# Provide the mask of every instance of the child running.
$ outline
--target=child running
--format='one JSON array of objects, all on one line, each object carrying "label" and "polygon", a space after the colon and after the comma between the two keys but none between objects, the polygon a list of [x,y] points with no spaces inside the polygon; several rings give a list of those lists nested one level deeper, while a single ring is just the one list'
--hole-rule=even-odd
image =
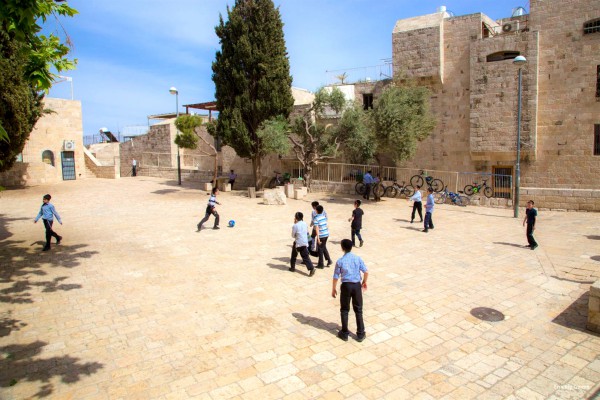
[{"label": "child running", "polygon": [[360,208],[361,204],[361,200],[356,200],[354,203],[354,209],[352,212],[352,217],[347,221],[351,222],[351,233],[352,243],[353,247],[356,247],[355,237],[358,237],[361,248],[364,244],[360,231],[362,228],[362,217],[364,213],[362,209]]},{"label": "child running", "polygon": [[216,187],[212,189],[211,195],[208,202],[205,213],[205,217],[197,224],[197,232],[201,231],[204,223],[208,220],[211,214],[215,216],[215,220],[213,228],[215,230],[219,229],[219,219],[220,221],[219,215],[216,210],[216,205],[222,205],[215,199],[219,191]]}]

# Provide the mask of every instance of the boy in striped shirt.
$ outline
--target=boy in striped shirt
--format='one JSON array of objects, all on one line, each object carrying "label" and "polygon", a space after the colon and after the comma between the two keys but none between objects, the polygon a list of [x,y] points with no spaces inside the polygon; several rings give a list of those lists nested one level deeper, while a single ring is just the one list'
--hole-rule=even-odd
[{"label": "boy in striped shirt", "polygon": [[315,217],[313,222],[316,229],[319,259],[318,263],[317,268],[324,268],[324,258],[327,259],[327,266],[331,266],[332,261],[328,252],[326,245],[329,235],[328,226],[328,222],[327,218],[324,214],[324,210],[322,205],[318,205],[316,208],[317,215]]},{"label": "boy in striped shirt", "polygon": [[220,229],[218,225],[220,220],[219,215],[216,210],[216,205],[220,203],[215,199],[219,191],[216,187],[212,189],[211,195],[209,199],[205,213],[205,217],[197,224],[197,232],[201,231],[204,223],[208,220],[211,214],[215,216],[215,221],[213,229]]}]

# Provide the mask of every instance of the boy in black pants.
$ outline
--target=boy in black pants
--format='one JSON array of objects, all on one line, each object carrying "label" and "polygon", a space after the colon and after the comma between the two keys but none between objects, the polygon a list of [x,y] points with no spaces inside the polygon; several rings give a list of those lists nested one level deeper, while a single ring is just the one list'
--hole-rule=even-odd
[{"label": "boy in black pants", "polygon": [[60,244],[62,237],[52,230],[54,215],[58,222],[62,225],[61,219],[54,207],[50,202],[51,198],[51,194],[47,194],[43,196],[43,203],[38,214],[33,222],[36,224],[40,217],[42,218],[46,232],[46,243],[42,251],[48,251],[51,247],[51,238],[54,237],[56,238],[56,245]]},{"label": "boy in black pants", "polygon": [[533,236],[533,233],[535,229],[536,220],[537,214],[537,209],[533,208],[534,204],[534,200],[529,200],[527,203],[527,207],[525,211],[526,215],[523,221],[523,227],[527,222],[527,230],[526,232],[528,243],[526,247],[530,247],[532,251],[539,246],[538,245]]},{"label": "boy in black pants", "polygon": [[364,213],[362,209],[360,209],[361,201],[357,199],[354,203],[354,209],[352,213],[352,217],[347,221],[351,222],[351,230],[352,246],[356,247],[355,237],[358,237],[360,243],[360,247],[362,247],[364,242],[360,233],[361,228],[362,230],[362,217]]},{"label": "boy in black pants", "polygon": [[215,220],[214,224],[213,229],[219,229],[219,222],[220,220],[219,215],[216,210],[216,205],[220,203],[215,199],[219,191],[216,187],[212,189],[212,193],[209,199],[206,209],[205,213],[205,217],[197,224],[197,232],[201,231],[204,223],[208,220],[211,214],[215,216]]}]

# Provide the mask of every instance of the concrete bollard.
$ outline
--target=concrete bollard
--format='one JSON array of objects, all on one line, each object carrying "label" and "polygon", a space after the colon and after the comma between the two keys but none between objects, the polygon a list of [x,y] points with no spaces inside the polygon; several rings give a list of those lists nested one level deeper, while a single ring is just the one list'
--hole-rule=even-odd
[{"label": "concrete bollard", "polygon": [[256,198],[256,191],[255,187],[248,187],[248,197],[251,198]]},{"label": "concrete bollard", "polygon": [[204,190],[209,192],[212,191],[212,183],[208,182],[209,183],[204,183]]}]

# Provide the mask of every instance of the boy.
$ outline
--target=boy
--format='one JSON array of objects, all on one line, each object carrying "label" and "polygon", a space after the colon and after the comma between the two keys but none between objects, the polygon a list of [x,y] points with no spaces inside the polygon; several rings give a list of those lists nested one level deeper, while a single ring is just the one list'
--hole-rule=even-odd
[{"label": "boy", "polygon": [[299,252],[304,262],[309,271],[309,276],[313,276],[315,272],[315,269],[309,256],[308,245],[308,228],[306,224],[303,220],[303,213],[297,211],[294,218],[294,224],[292,230],[292,237],[295,239],[292,248],[291,258],[289,271],[294,272],[295,270],[295,263]]},{"label": "boy", "polygon": [[371,169],[364,174],[363,178],[363,182],[365,186],[365,193],[363,196],[364,199],[369,200],[371,189],[375,181],[371,174]]},{"label": "boy", "polygon": [[42,218],[45,227],[46,243],[42,251],[48,251],[51,247],[51,238],[54,237],[56,238],[56,245],[60,244],[62,237],[57,234],[52,228],[54,216],[56,216],[57,221],[62,225],[61,219],[59,215],[52,204],[50,204],[51,197],[50,193],[43,196],[43,203],[38,214],[33,222],[36,224],[40,217]]},{"label": "boy", "polygon": [[[336,263],[334,271],[332,286],[332,297],[336,298],[337,292],[337,282],[341,278],[342,282],[341,286],[340,309],[342,326],[337,336],[342,340],[347,341],[349,336],[348,323],[349,306],[351,300],[356,319],[357,331],[356,333],[358,342],[362,342],[366,336],[362,313],[362,307],[363,303],[362,294],[362,290],[367,290],[368,269],[361,258],[351,253],[352,247],[352,242],[348,239],[343,239],[341,245],[344,255]],[[361,270],[363,274],[362,283],[361,282]]]},{"label": "boy", "polygon": [[352,243],[353,247],[356,247],[355,236],[359,239],[360,243],[360,247],[362,247],[364,242],[360,233],[361,228],[362,230],[362,217],[364,213],[362,209],[360,209],[361,203],[360,199],[354,202],[354,209],[352,213],[352,217],[347,221],[351,222],[351,233]]},{"label": "boy", "polygon": [[421,187],[417,185],[416,188],[415,192],[412,197],[411,196],[408,200],[413,200],[413,209],[412,211],[410,223],[413,223],[415,216],[416,212],[418,212],[420,218],[420,222],[423,222],[422,207],[422,196],[420,190]]},{"label": "boy", "polygon": [[527,222],[527,227],[526,234],[528,242],[527,248],[529,247],[533,250],[538,247],[538,245],[533,236],[533,231],[534,233],[537,214],[537,209],[533,208],[534,204],[534,200],[529,200],[527,203],[527,207],[525,211],[526,215],[523,221],[523,227]]},{"label": "boy", "polygon": [[230,171],[229,178],[229,182],[228,182],[231,186],[231,190],[235,189],[234,188],[234,184],[237,177],[237,174],[235,174],[233,169],[231,170]]},{"label": "boy", "polygon": [[331,266],[332,261],[328,252],[326,245],[329,235],[328,226],[328,221],[325,213],[324,212],[323,206],[319,205],[316,208],[317,214],[313,221],[316,229],[316,234],[318,249],[319,260],[318,263],[317,268],[324,268],[324,258],[327,259],[327,266]]},{"label": "boy", "polygon": [[[311,221],[310,225],[313,229],[312,230],[311,237],[314,239],[316,236],[316,227],[314,227],[314,220],[317,215],[316,207],[320,205],[318,201],[313,201],[311,204],[313,211],[312,209],[311,216]],[[323,211],[324,216],[327,218],[327,214],[326,211]]]},{"label": "boy", "polygon": [[434,203],[433,188],[429,186],[428,190],[428,194],[426,203],[425,207],[426,209],[426,213],[424,223],[424,228],[423,232],[428,232],[428,229],[434,229],[434,226],[432,220],[432,214],[434,207]]},{"label": "boy", "polygon": [[219,191],[217,187],[212,189],[211,195],[209,199],[205,213],[205,217],[197,224],[197,232],[201,231],[204,223],[208,220],[211,214],[215,216],[215,222],[213,228],[214,230],[220,229],[218,225],[220,220],[219,215],[216,210],[216,205],[222,205],[215,199]]}]

